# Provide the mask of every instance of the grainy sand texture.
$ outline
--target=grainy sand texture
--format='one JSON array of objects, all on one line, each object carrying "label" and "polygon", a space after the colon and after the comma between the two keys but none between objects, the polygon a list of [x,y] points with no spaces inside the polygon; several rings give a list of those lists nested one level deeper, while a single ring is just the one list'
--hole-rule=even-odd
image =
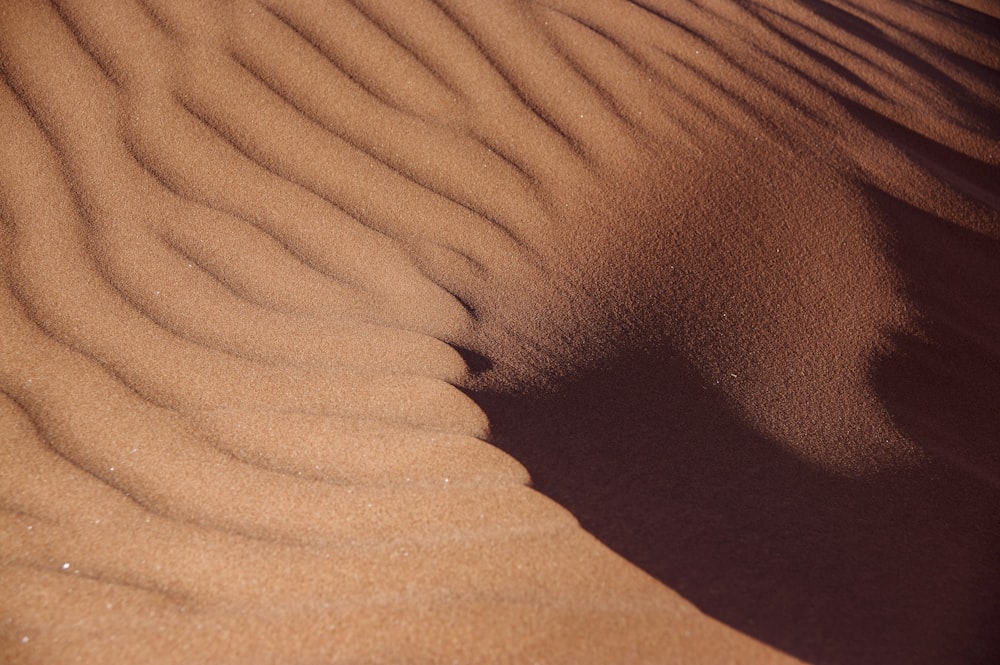
[{"label": "grainy sand texture", "polygon": [[0,662],[9,664],[642,663],[974,664],[1000,663],[1000,4],[981,0],[0,0]]}]

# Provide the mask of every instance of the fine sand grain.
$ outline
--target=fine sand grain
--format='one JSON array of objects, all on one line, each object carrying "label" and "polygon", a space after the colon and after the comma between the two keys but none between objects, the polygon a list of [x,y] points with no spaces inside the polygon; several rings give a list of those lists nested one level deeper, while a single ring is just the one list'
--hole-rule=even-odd
[{"label": "fine sand grain", "polygon": [[0,635],[0,663],[660,663],[983,664],[1000,662],[1000,12],[992,0],[349,0],[3,0],[0,4]]}]

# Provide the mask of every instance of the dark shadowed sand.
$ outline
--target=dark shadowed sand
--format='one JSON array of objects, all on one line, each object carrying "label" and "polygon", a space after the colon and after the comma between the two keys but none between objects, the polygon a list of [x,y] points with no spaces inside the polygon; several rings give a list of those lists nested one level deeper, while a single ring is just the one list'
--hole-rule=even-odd
[{"label": "dark shadowed sand", "polygon": [[0,654],[2,663],[651,663],[988,664],[1000,659],[1000,7],[990,0],[689,0],[401,1],[4,0],[0,5]]}]

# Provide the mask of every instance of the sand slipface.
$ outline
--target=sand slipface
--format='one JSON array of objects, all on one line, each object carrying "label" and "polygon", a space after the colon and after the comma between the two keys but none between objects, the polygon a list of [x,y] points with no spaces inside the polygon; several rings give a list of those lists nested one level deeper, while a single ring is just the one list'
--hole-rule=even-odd
[{"label": "sand slipface", "polygon": [[0,4],[0,439],[6,458],[0,490],[0,660],[6,663],[617,662],[640,663],[986,663],[999,661],[1000,423],[1000,236],[1000,17],[990,2],[581,2],[315,2],[13,1]]}]

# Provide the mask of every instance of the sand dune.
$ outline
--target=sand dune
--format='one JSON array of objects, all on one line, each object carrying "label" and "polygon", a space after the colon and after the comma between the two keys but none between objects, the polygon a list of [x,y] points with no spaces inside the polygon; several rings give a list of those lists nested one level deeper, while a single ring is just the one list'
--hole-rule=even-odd
[{"label": "sand dune", "polygon": [[12,0],[0,4],[0,436],[7,458],[0,487],[0,661],[14,663],[610,662],[637,663],[986,663],[1000,661],[1000,453],[1000,12],[989,0],[518,1]]}]

